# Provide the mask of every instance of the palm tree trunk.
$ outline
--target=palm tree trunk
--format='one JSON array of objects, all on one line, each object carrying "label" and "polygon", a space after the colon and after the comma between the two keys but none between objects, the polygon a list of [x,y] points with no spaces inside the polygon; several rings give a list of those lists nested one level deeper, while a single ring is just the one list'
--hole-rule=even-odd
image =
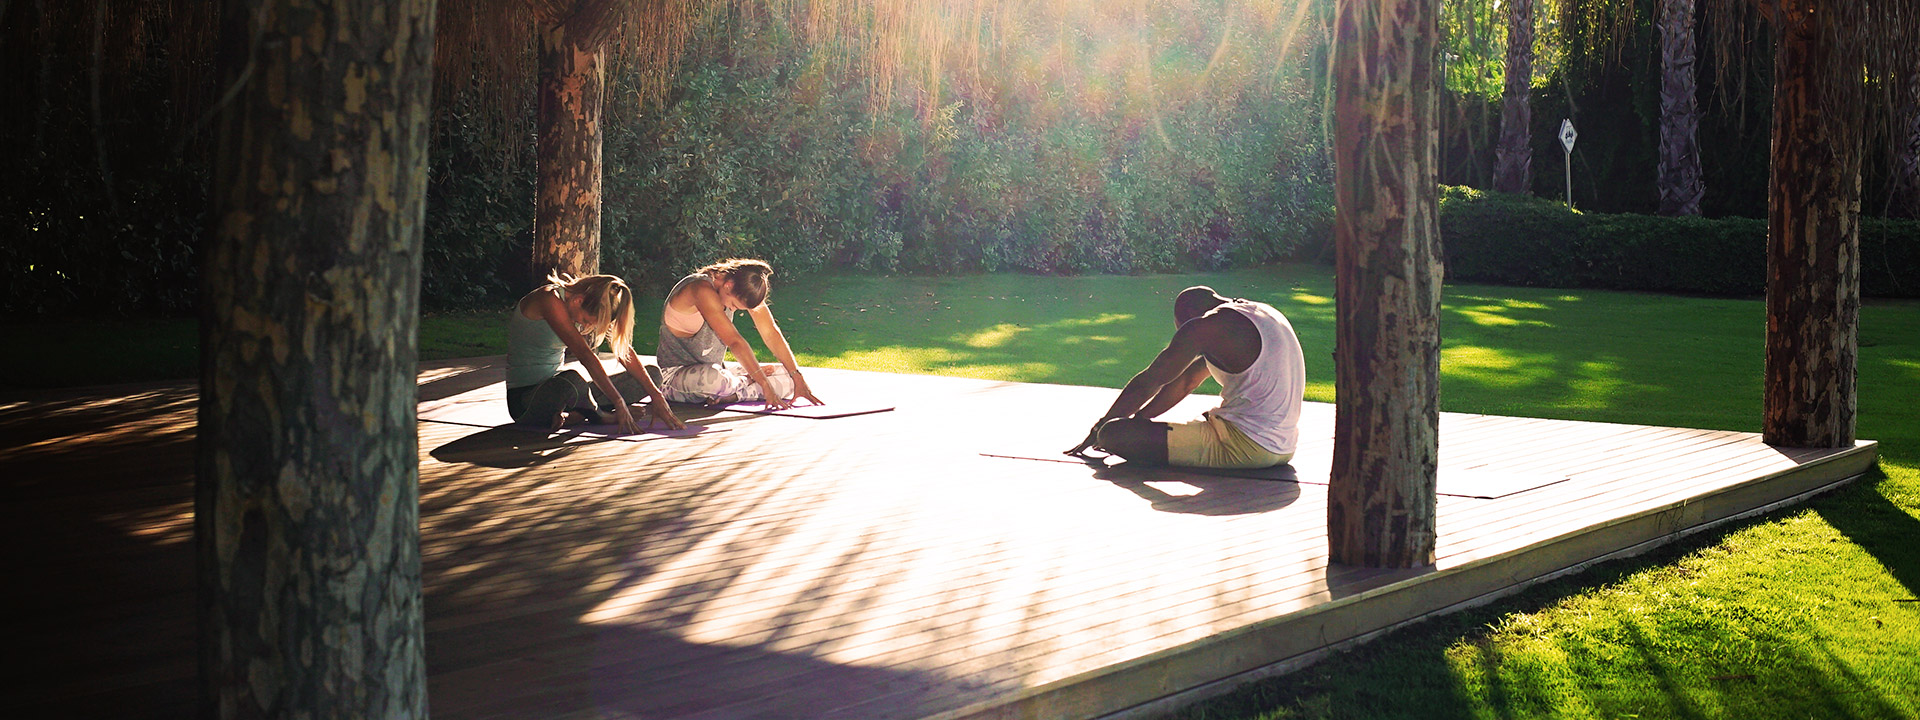
[{"label": "palm tree trunk", "polygon": [[1530,94],[1532,75],[1534,27],[1533,0],[1509,0],[1508,36],[1505,60],[1502,124],[1496,154],[1494,189],[1501,192],[1526,194],[1531,190],[1531,134]]},{"label": "palm tree trunk", "polygon": [[1856,112],[1846,112],[1846,99],[1860,100],[1858,68],[1842,65],[1819,26],[1819,0],[1783,0],[1777,13],[1774,106],[1771,160],[1767,302],[1768,324],[1764,394],[1763,437],[1769,444],[1797,447],[1846,447],[1855,441],[1857,333],[1860,300],[1858,222],[1862,141]]},{"label": "palm tree trunk", "polygon": [[539,61],[537,169],[537,202],[532,266],[536,279],[556,270],[577,275],[598,273],[602,195],[602,115],[604,80],[604,55],[600,45],[582,45],[578,34],[563,22],[540,35]]},{"label": "palm tree trunk", "polygon": [[1437,224],[1437,0],[1340,0],[1336,11],[1338,39],[1334,56],[1336,197],[1337,411],[1328,515],[1330,553],[1333,562],[1378,567],[1413,567],[1434,562],[1439,364],[1440,253]]},{"label": "palm tree trunk", "polygon": [[415,396],[417,313],[433,48],[433,0],[254,0],[231,3],[222,23],[222,88],[248,77],[221,117],[202,298],[202,369],[195,501],[201,717],[405,718],[426,716],[417,499]]},{"label": "palm tree trunk", "polygon": [[1704,192],[1697,141],[1698,113],[1695,73],[1696,56],[1694,0],[1661,0],[1658,28],[1662,75],[1658,178],[1659,210],[1661,214],[1671,216],[1698,216]]}]

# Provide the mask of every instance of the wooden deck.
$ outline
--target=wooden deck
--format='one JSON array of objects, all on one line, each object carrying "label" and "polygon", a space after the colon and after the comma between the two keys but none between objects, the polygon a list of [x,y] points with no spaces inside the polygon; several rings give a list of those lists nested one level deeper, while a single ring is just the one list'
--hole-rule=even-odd
[{"label": "wooden deck", "polygon": [[[1112,399],[1113,390],[823,370],[808,374],[828,402],[884,398],[898,410],[831,421],[724,413],[695,420],[715,430],[688,438],[555,438],[487,426],[485,406],[501,406],[498,368],[452,364],[422,370],[423,412],[470,423],[420,422],[422,530],[431,708],[435,717],[772,718],[1100,717],[1224,679],[1255,675],[1421,616],[1518,588],[1541,577],[1844,482],[1872,466],[1874,443],[1839,451],[1774,449],[1743,433],[1450,414],[1442,416],[1439,565],[1393,572],[1328,565],[1323,532],[1333,409],[1310,403],[1294,483],[989,457],[1051,454],[1072,445]],[[13,657],[35,659],[0,705],[5,717],[187,717],[194,697],[191,524],[193,387],[160,385],[27,395],[0,400],[0,475],[8,479],[5,523],[26,581]],[[1213,401],[1198,397],[1174,412],[1195,413]]]}]

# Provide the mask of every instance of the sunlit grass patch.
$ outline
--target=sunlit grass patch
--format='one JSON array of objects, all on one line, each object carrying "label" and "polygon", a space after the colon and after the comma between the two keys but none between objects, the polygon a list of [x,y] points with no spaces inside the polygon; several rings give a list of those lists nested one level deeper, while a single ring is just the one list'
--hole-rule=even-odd
[{"label": "sunlit grass patch", "polygon": [[1442,371],[1447,377],[1473,381],[1488,387],[1512,389],[1539,384],[1553,375],[1552,356],[1541,353],[1520,353],[1496,348],[1476,346],[1454,346],[1445,348],[1441,352]]},{"label": "sunlit grass patch", "polygon": [[[1127,322],[1135,320],[1135,315],[1118,313],[1101,313],[1091,318],[1065,318],[1055,322],[1046,324],[1045,327],[1084,327],[1108,325]],[[1171,323],[1170,312],[1168,318]]]},{"label": "sunlit grass patch", "polygon": [[993,348],[1003,346],[1020,334],[1029,330],[1028,328],[1008,323],[1001,323],[990,328],[961,335],[955,336],[954,340],[969,347],[978,348]]},{"label": "sunlit grass patch", "polygon": [[1602,360],[1581,361],[1574,369],[1574,376],[1566,381],[1567,394],[1555,403],[1558,408],[1608,408],[1618,406],[1624,398],[1649,395],[1663,390],[1660,386],[1631,382],[1625,378],[1625,369],[1618,361]]}]

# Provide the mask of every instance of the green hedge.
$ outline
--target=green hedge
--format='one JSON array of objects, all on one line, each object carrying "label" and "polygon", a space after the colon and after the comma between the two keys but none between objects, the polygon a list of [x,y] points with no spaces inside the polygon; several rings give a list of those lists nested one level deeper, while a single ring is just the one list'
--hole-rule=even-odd
[{"label": "green hedge", "polygon": [[[1440,222],[1449,280],[1508,285],[1635,290],[1725,296],[1757,296],[1765,293],[1767,228],[1765,220],[1746,218],[1667,217],[1631,214],[1604,214],[1569,211],[1559,202],[1538,198],[1487,192],[1463,187],[1443,187]],[[1920,222],[1862,217],[1861,236],[1862,294],[1871,297],[1920,297]]]}]

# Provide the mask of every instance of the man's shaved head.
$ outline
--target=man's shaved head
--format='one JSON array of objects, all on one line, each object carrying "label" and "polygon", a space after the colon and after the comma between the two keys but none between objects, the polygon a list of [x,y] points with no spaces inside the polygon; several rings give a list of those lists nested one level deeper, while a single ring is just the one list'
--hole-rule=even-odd
[{"label": "man's shaved head", "polygon": [[1205,286],[1193,286],[1184,290],[1178,295],[1174,304],[1174,313],[1177,325],[1182,325],[1229,301],[1229,299],[1218,295],[1212,288]]}]

